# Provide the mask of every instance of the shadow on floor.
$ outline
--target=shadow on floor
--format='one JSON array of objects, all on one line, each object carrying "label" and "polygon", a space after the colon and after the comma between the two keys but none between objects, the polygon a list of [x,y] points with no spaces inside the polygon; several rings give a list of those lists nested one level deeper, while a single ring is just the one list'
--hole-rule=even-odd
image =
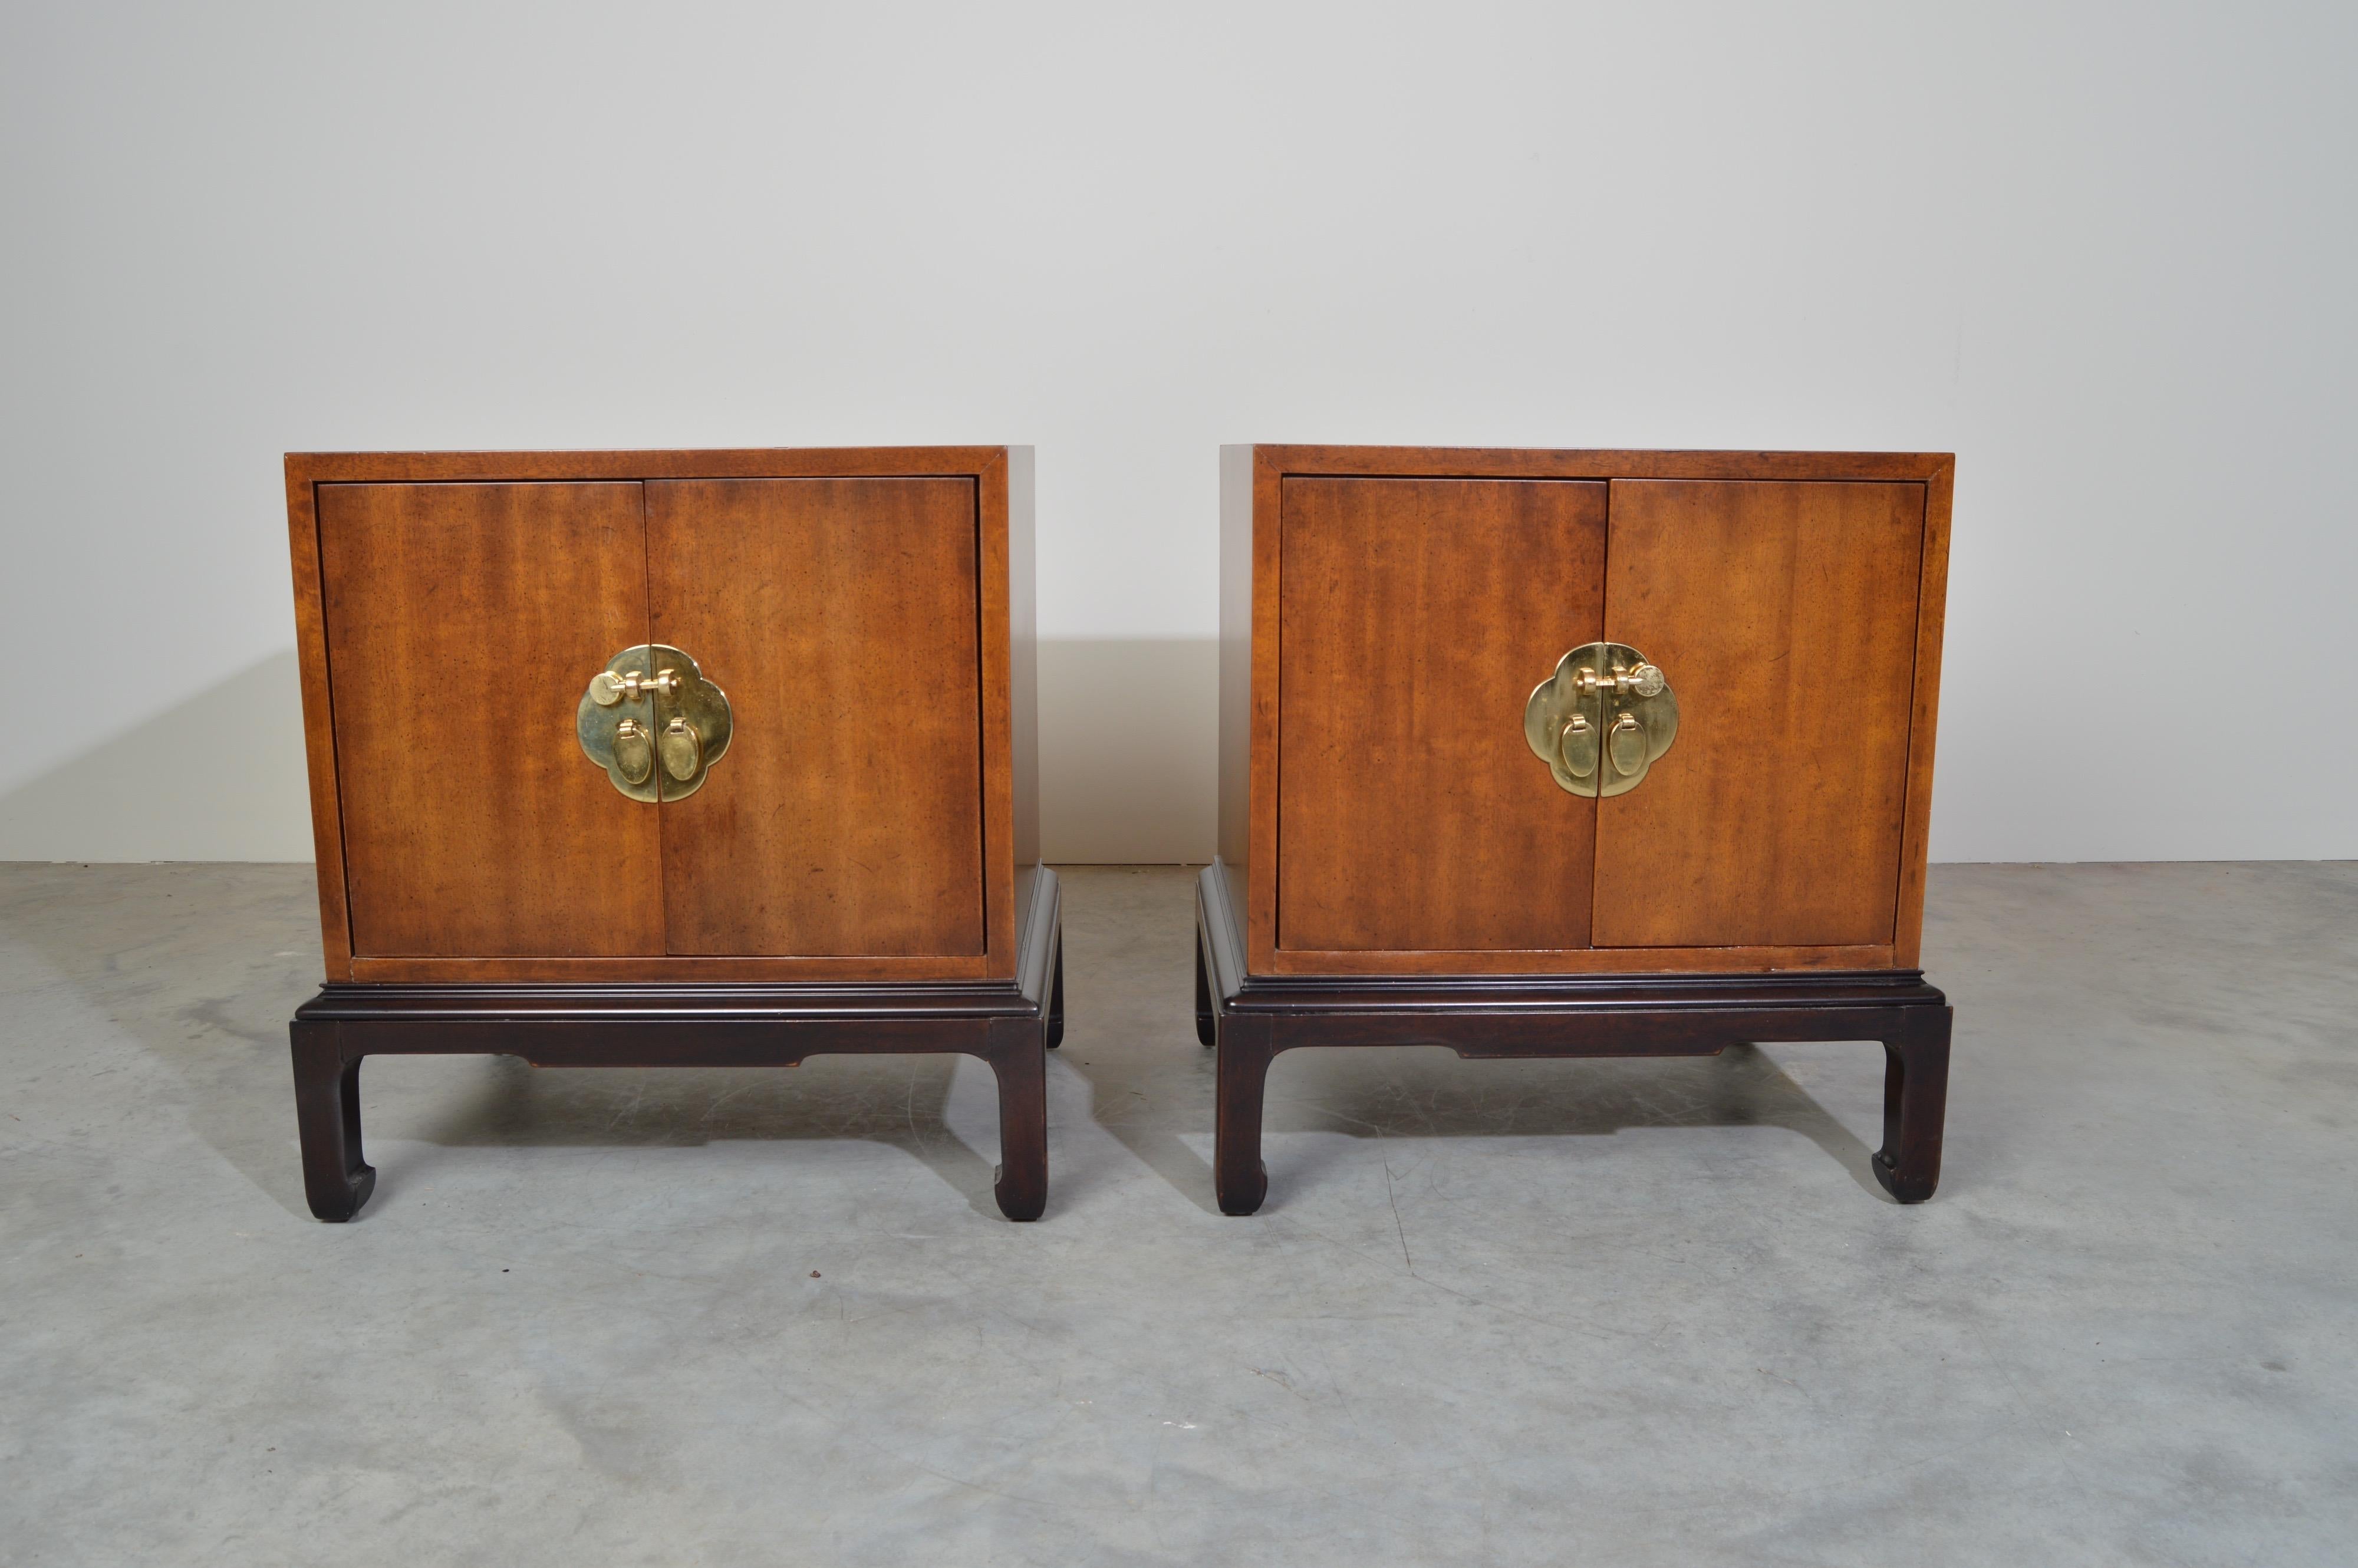
[{"label": "shadow on floor", "polygon": [[814,1056],[796,1068],[535,1068],[520,1057],[370,1058],[362,1066],[364,1106],[371,1075],[403,1074],[419,1063],[442,1078],[464,1071],[466,1086],[434,1096],[429,1113],[393,1135],[432,1151],[422,1159],[414,1151],[393,1170],[380,1169],[379,1189],[361,1218],[454,1151],[488,1148],[676,1148],[726,1141],[863,1141],[900,1150],[930,1170],[987,1217],[1001,1217],[993,1189],[995,1165],[952,1129],[953,1120],[974,1130],[986,1148],[996,1139],[996,1088],[988,1065],[952,1054],[899,1056]]},{"label": "shadow on floor", "polygon": [[[146,1057],[118,1066],[85,1056],[92,1070],[119,1071],[133,1115],[171,1118],[290,1213],[309,1222],[297,1155],[287,1020],[316,989],[320,968],[315,884],[310,865],[16,865],[0,882],[0,938],[71,987],[68,1028],[95,1027],[90,1053],[126,1037]],[[534,1069],[514,1056],[372,1058],[361,1069],[365,1146],[398,1140],[438,1152],[379,1164],[379,1190],[359,1217],[364,1221],[444,1151],[487,1147],[674,1147],[723,1141],[866,1140],[903,1150],[993,1218],[992,1162],[976,1151],[996,1148],[996,1087],[987,1065],[947,1055],[821,1056],[793,1069]]]},{"label": "shadow on floor", "polygon": [[[1760,1126],[1784,1129],[1815,1143],[1879,1203],[1893,1202],[1871,1172],[1872,1151],[1761,1048],[1741,1044],[1712,1057],[1536,1061],[1462,1060],[1445,1048],[1325,1048],[1286,1053],[1278,1058],[1268,1081],[1263,1123],[1264,1140],[1299,1133],[1343,1134],[1351,1139],[1426,1138],[1591,1137],[1647,1129]],[[1213,1054],[1200,1049],[1206,1085],[1201,1122],[1184,1125],[1155,1115],[1120,1113],[1147,1098],[1140,1084],[1167,1076],[1160,1066],[1141,1071],[1100,1050],[1076,1054],[1071,1065],[1090,1082],[1099,1124],[1143,1163],[1207,1212],[1217,1213],[1209,1162],[1186,1138],[1204,1143],[1211,1129],[1210,1081]],[[1273,1168],[1267,1213],[1355,1155],[1347,1143],[1307,1140],[1287,1152],[1282,1173]],[[1879,1043],[1855,1043],[1855,1067],[1880,1084],[1885,1054]]]}]

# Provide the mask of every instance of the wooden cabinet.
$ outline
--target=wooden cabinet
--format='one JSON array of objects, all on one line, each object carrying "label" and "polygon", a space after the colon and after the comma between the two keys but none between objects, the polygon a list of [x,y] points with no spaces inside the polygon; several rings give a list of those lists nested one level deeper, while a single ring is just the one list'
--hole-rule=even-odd
[{"label": "wooden cabinet", "polygon": [[1028,448],[814,451],[299,455],[287,459],[288,502],[328,983],[294,1025],[311,1201],[325,1218],[349,1216],[368,1193],[350,1082],[362,1055],[387,1051],[505,1049],[544,1063],[791,1062],[816,1050],[967,1049],[1000,1070],[1009,1155],[1000,1194],[1010,1213],[1030,1218],[1045,1191],[1039,1058],[1059,987],[1055,879],[1038,865]]},{"label": "wooden cabinet", "polygon": [[1885,1039],[1895,1109],[1879,1172],[1903,1200],[1928,1196],[1936,1177],[1949,1010],[1917,968],[1952,460],[1942,455],[1228,448],[1223,456],[1220,857],[1201,882],[1198,1024],[1220,1050],[1222,1205],[1247,1213],[1260,1201],[1260,1077],[1275,1051],[1315,1044],[1448,1044],[1468,1055],[1720,1050],[1736,1039]]}]

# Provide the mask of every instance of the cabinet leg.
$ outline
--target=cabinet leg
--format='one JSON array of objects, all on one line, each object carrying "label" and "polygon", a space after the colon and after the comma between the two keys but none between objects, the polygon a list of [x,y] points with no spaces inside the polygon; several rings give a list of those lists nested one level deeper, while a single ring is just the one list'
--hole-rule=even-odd
[{"label": "cabinet leg", "polygon": [[1881,1184],[1901,1204],[1920,1203],[1931,1196],[1938,1184],[1942,1158],[1952,1011],[1946,1006],[1906,1009],[1906,1022],[1885,1044],[1887,1062],[1883,1148],[1873,1158],[1873,1169]]},{"label": "cabinet leg", "polygon": [[360,1210],[373,1192],[376,1172],[363,1161],[357,1081],[360,1059],[346,1060],[336,1023],[290,1022],[290,1040],[306,1196],[312,1213],[322,1221],[347,1221]]},{"label": "cabinet leg", "polygon": [[1195,952],[1195,988],[1196,1033],[1201,1044],[1206,1047],[1215,1046],[1217,1040],[1217,1016],[1212,994],[1203,940],[1199,930]]},{"label": "cabinet leg", "polygon": [[1267,1194],[1267,1174],[1261,1156],[1261,1128],[1265,1077],[1273,1056],[1268,1021],[1231,1015],[1217,1022],[1215,1184],[1218,1205],[1224,1215],[1243,1216],[1256,1212]]},{"label": "cabinet leg", "polygon": [[1001,1162],[995,1177],[994,1195],[1004,1215],[1013,1221],[1036,1220],[1044,1210],[1047,1187],[1044,1023],[993,1024],[989,1059],[995,1074],[1000,1092]]},{"label": "cabinet leg", "polygon": [[1062,933],[1060,928],[1055,940],[1053,962],[1053,976],[1045,1017],[1044,1043],[1047,1049],[1055,1049],[1061,1045],[1065,1031],[1065,976]]}]

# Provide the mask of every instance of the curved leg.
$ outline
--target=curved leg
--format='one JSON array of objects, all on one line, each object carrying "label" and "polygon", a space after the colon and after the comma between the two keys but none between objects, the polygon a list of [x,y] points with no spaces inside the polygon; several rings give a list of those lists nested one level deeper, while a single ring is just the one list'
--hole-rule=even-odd
[{"label": "curved leg", "polygon": [[1199,927],[1195,953],[1195,1026],[1199,1042],[1206,1047],[1215,1046],[1217,1039],[1217,1013],[1212,997],[1204,944]]},{"label": "curved leg", "polygon": [[1946,1006],[1909,1008],[1906,1025],[1884,1042],[1887,1052],[1884,1146],[1872,1159],[1878,1182],[1901,1204],[1920,1203],[1931,1197],[1938,1184],[1942,1157],[1952,1011]]},{"label": "curved leg", "polygon": [[1043,1025],[1019,1020],[991,1025],[988,1056],[999,1086],[1002,1159],[994,1183],[994,1195],[1004,1215],[1011,1220],[1027,1221],[1038,1218],[1044,1210],[1047,1184],[1044,1032]]},{"label": "curved leg", "polygon": [[307,1199],[315,1217],[330,1223],[350,1220],[373,1193],[376,1172],[363,1161],[357,1081],[359,1057],[345,1060],[336,1023],[296,1022],[289,1026],[300,1143]]},{"label": "curved leg", "polygon": [[1218,1206],[1224,1214],[1239,1217],[1255,1213],[1266,1196],[1267,1174],[1261,1157],[1261,1126],[1265,1077],[1272,1057],[1268,1020],[1230,1015],[1217,1021],[1215,1180]]},{"label": "curved leg", "polygon": [[1065,979],[1062,933],[1059,927],[1055,946],[1052,986],[1045,1016],[1044,1044],[1047,1049],[1055,1049],[1061,1045],[1065,1030],[1065,1008],[1064,998]]}]

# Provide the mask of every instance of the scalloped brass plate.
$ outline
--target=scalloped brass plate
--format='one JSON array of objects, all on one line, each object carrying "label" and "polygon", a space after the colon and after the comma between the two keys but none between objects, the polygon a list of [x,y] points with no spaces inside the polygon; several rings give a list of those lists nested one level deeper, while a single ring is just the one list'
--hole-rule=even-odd
[{"label": "scalloped brass plate", "polygon": [[1634,789],[1675,740],[1679,720],[1678,704],[1664,675],[1632,646],[1612,643],[1594,643],[1566,652],[1552,676],[1533,689],[1526,704],[1525,736],[1533,752],[1548,763],[1553,780],[1566,792],[1584,797],[1611,797]]},{"label": "scalloped brass plate", "polygon": [[650,803],[681,800],[696,792],[728,749],[733,719],[727,697],[686,652],[665,644],[645,644],[620,651],[590,681],[577,708],[577,735],[585,756],[605,770],[615,789],[631,798]]}]

